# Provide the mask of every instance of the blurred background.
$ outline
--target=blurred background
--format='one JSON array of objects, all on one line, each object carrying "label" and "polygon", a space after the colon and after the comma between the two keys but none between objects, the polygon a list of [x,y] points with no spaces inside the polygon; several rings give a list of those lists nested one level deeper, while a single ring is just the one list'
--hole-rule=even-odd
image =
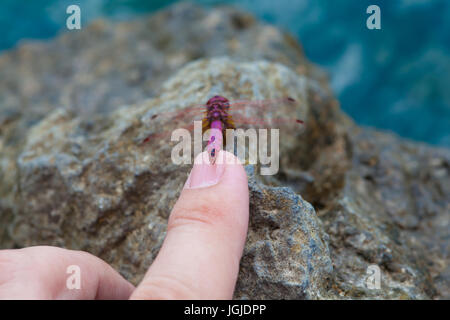
[{"label": "blurred background", "polygon": [[[212,0],[198,0],[194,2],[207,6],[231,4],[246,10],[262,20],[275,25],[293,34],[300,41],[309,60],[323,67],[329,73],[331,85],[343,108],[357,123],[391,130],[404,137],[450,148],[450,0],[444,0],[277,0],[230,0],[226,1]],[[68,0],[55,1],[49,0],[20,1],[14,0],[0,0],[0,52],[10,49],[29,39],[48,39],[65,30],[66,8],[72,4],[80,5],[83,27],[92,20],[101,17],[117,20],[132,19],[140,15],[147,14],[171,4],[177,1],[147,0],[84,0],[80,1]],[[376,3],[381,9],[381,30],[367,30],[366,25],[366,7]]]}]

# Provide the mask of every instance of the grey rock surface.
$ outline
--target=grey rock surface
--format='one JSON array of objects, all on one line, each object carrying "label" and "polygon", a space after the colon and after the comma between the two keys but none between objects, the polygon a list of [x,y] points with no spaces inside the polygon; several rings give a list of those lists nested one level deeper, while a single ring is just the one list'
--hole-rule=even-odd
[{"label": "grey rock surface", "polygon": [[[167,219],[191,167],[175,165],[170,160],[171,145],[160,138],[146,147],[139,144],[145,136],[178,128],[180,123],[164,114],[179,114],[193,103],[204,103],[211,95],[220,94],[233,99],[277,98],[288,95],[299,101],[295,108],[277,110],[284,117],[306,119],[306,131],[287,129],[280,133],[281,172],[274,176],[260,176],[257,166],[247,166],[250,195],[250,219],[249,232],[234,298],[315,299],[383,298],[406,299],[450,298],[449,246],[450,178],[450,151],[404,140],[392,134],[356,126],[340,109],[328,87],[323,73],[305,59],[300,47],[293,38],[274,27],[262,24],[249,15],[230,8],[205,9],[182,2],[150,17],[128,22],[114,23],[99,20],[78,33],[66,33],[46,43],[28,43],[0,56],[0,249],[45,244],[89,251],[107,261],[127,279],[137,284],[158,252],[165,234]],[[381,289],[369,289],[366,284],[367,268],[375,264],[381,269]],[[263,111],[253,110],[253,117],[264,117]]]}]

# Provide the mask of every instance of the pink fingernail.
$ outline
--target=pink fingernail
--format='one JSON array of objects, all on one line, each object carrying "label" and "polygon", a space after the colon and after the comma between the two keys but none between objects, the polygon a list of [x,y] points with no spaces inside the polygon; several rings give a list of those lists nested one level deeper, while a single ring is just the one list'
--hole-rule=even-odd
[{"label": "pink fingernail", "polygon": [[[208,154],[207,152],[203,152],[195,158],[193,167],[188,178],[184,187],[185,189],[189,189],[206,187],[216,185],[220,180],[223,174],[225,167],[225,161],[218,161],[214,164],[210,163]],[[219,152],[218,156],[224,157],[223,152]]]}]

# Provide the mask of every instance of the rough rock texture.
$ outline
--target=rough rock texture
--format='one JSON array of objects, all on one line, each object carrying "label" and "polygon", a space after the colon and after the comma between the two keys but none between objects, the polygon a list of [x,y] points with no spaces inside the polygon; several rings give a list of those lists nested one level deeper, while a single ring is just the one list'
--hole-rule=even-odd
[{"label": "rough rock texture", "polygon": [[[404,298],[409,299],[450,298],[449,244],[450,180],[450,151],[403,140],[391,134],[357,126],[341,112],[327,85],[323,73],[306,61],[298,44],[289,36],[271,26],[261,24],[247,14],[228,8],[206,10],[191,4],[177,4],[149,18],[117,24],[99,20],[80,32],[67,33],[47,43],[28,43],[0,56],[0,248],[46,244],[90,251],[110,263],[130,281],[137,283],[158,252],[165,234],[167,218],[189,171],[189,166],[174,165],[170,160],[171,145],[162,141],[144,148],[139,143],[147,134],[176,129],[180,124],[172,118],[151,116],[182,109],[194,103],[203,103],[212,95],[218,93],[233,99],[275,98],[290,95],[299,102],[296,108],[278,110],[287,118],[306,118],[306,131],[281,131],[281,170],[276,176],[259,176],[258,166],[247,166],[250,194],[250,227],[235,294],[235,298],[334,299],[363,298]],[[381,267],[381,289],[368,289],[365,283],[367,267],[373,263]],[[254,116],[262,117],[255,109]]]}]

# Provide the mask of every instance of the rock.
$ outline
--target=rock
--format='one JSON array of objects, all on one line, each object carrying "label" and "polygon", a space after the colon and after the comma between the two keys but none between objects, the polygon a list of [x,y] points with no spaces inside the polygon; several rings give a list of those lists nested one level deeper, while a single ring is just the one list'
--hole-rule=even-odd
[{"label": "rock", "polygon": [[[127,279],[137,285],[158,252],[165,234],[167,219],[187,176],[190,165],[178,166],[169,161],[171,145],[158,140],[145,149],[139,142],[149,134],[173,130],[179,123],[161,115],[186,109],[192,103],[203,103],[212,95],[218,93],[233,99],[256,99],[292,96],[299,102],[296,108],[277,111],[287,118],[305,118],[307,126],[305,132],[288,130],[280,140],[280,172],[274,176],[260,176],[257,166],[247,166],[250,195],[250,226],[235,295],[239,299],[324,299],[375,298],[408,299],[449,298],[449,267],[450,151],[404,140],[392,134],[356,126],[340,109],[328,87],[323,73],[307,61],[295,40],[272,26],[262,24],[249,15],[227,7],[207,10],[192,4],[181,3],[141,20],[117,23],[99,20],[80,32],[64,34],[49,42],[25,44],[0,56],[0,247],[5,248],[44,244],[89,251],[107,261]],[[369,265],[377,265],[381,271],[381,289],[367,289],[366,272]]]},{"label": "rock", "polygon": [[249,180],[250,200],[250,221],[248,238],[241,264],[241,270],[237,285],[235,297],[250,299],[319,299],[327,296],[326,288],[333,269],[327,245],[321,240],[326,237],[320,227],[320,223],[312,206],[289,188],[285,187],[271,187],[265,186],[259,182],[253,167],[247,166]]}]

